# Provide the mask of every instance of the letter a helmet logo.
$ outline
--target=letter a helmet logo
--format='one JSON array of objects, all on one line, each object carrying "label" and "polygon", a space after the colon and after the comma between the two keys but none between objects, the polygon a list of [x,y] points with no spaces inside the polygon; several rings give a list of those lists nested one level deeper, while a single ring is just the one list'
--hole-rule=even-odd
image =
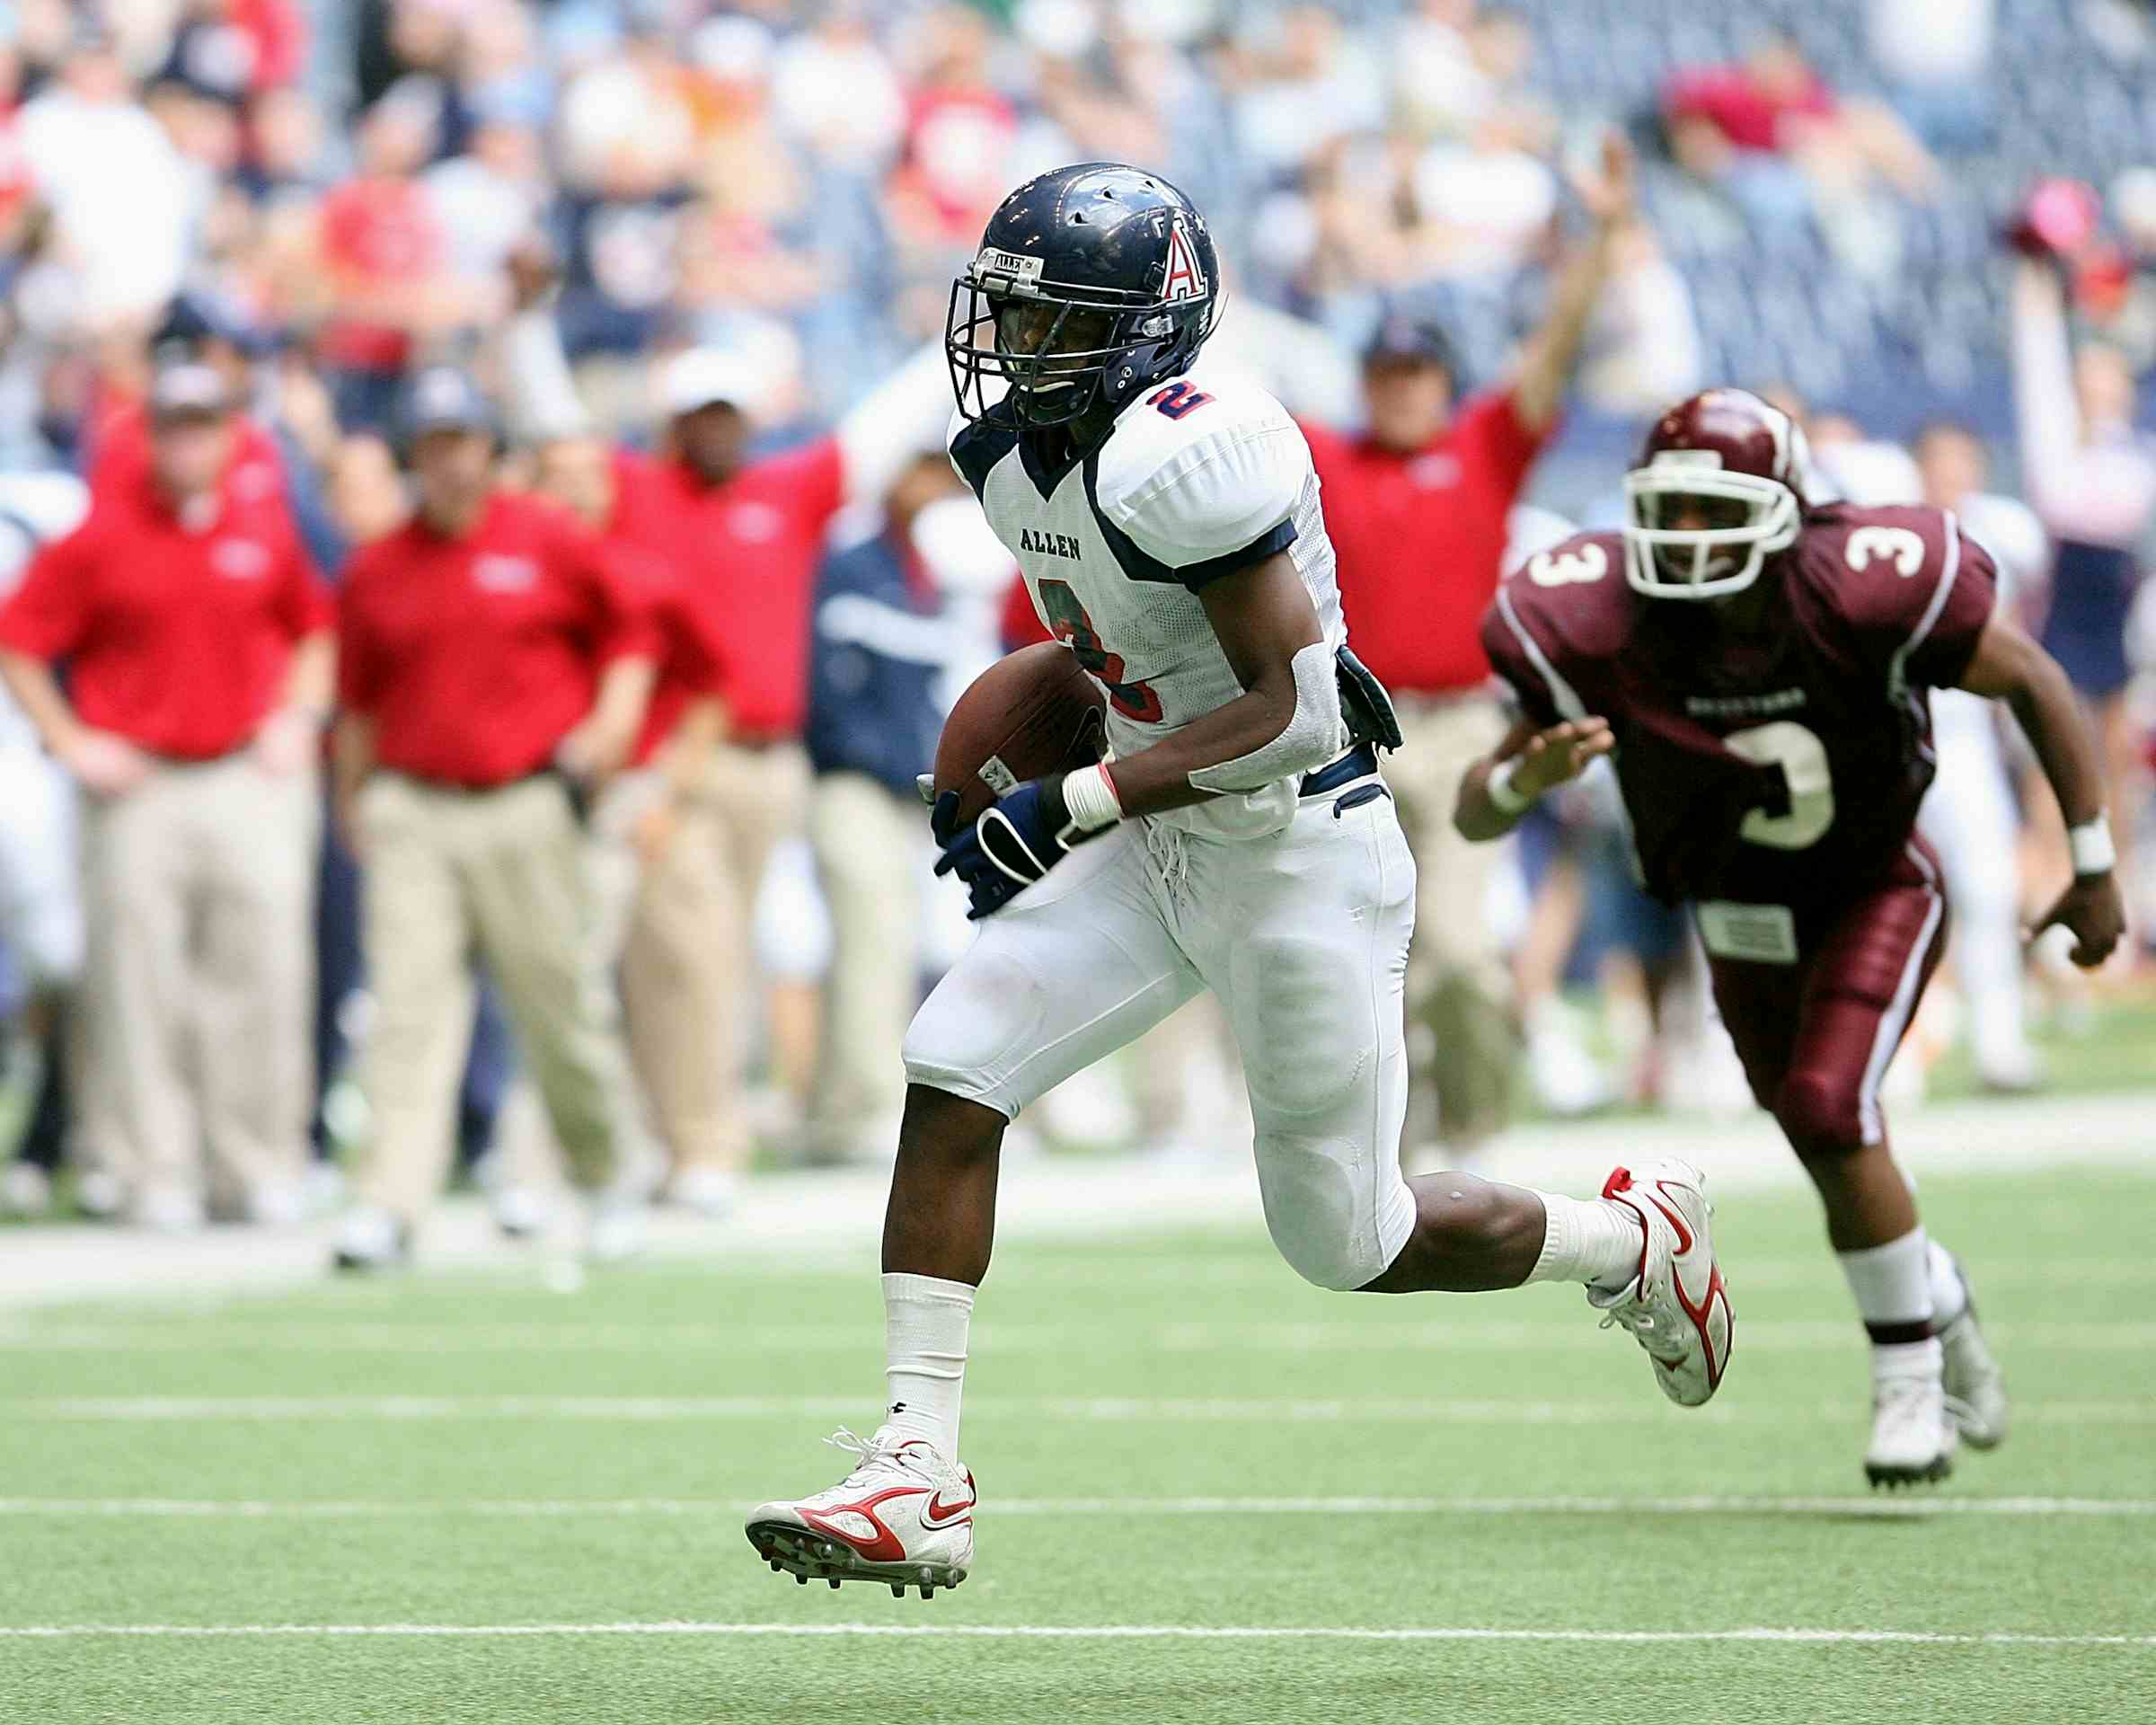
[{"label": "letter a helmet logo", "polygon": [[1166,274],[1162,292],[1162,300],[1169,302],[1205,297],[1210,289],[1180,219],[1176,219],[1170,226]]}]

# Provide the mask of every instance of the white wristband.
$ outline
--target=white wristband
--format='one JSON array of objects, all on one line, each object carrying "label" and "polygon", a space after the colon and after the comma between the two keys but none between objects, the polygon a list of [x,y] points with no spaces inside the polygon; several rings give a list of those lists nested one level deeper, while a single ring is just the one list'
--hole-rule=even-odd
[{"label": "white wristband", "polygon": [[1520,758],[1514,756],[1498,764],[1486,776],[1486,791],[1493,805],[1499,813],[1508,818],[1522,814],[1532,806],[1534,799],[1520,792],[1515,788],[1514,782]]},{"label": "white wristband", "polygon": [[1092,833],[1118,822],[1123,818],[1123,811],[1112,781],[1104,765],[1094,765],[1068,774],[1063,781],[1062,792],[1071,823],[1080,833]]},{"label": "white wristband", "polygon": [[2116,867],[2116,856],[2114,840],[2107,815],[2100,812],[2090,820],[2068,830],[2067,836],[2073,873],[2078,877],[2101,875],[2111,871]]}]

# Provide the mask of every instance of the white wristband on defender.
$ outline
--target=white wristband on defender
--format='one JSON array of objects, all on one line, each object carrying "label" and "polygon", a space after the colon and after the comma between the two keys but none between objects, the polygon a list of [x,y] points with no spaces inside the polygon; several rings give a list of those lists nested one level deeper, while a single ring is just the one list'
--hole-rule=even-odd
[{"label": "white wristband on defender", "polygon": [[2080,826],[2070,828],[2067,835],[2073,873],[2077,876],[2093,876],[2109,872],[2116,867],[2116,854],[2113,836],[2107,815],[2099,812],[2098,816]]},{"label": "white wristband on defender", "polygon": [[1515,788],[1514,782],[1520,758],[1515,756],[1498,763],[1486,777],[1486,790],[1492,803],[1499,813],[1509,818],[1523,813],[1532,806],[1534,799],[1520,792]]},{"label": "white wristband on defender", "polygon": [[1104,765],[1096,765],[1072,772],[1063,781],[1062,791],[1070,821],[1080,832],[1091,833],[1120,820],[1124,816],[1114,785]]}]

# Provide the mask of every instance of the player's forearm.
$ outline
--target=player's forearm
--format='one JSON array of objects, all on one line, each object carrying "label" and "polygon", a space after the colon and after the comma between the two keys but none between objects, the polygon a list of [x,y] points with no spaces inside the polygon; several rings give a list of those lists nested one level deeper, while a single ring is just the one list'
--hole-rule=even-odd
[{"label": "player's forearm", "polygon": [[26,654],[0,651],[0,679],[34,724],[48,750],[57,756],[65,754],[82,726],[47,664]]},{"label": "player's forearm", "polygon": [[1965,690],[2007,703],[2019,722],[2057,799],[2069,828],[2096,819],[2104,810],[2104,783],[2099,750],[2065,672],[2044,649],[2002,615],[1995,615],[1985,628],[1958,686]]},{"label": "player's forearm", "polygon": [[[1249,690],[1161,743],[1115,762],[1109,771],[1117,798],[1125,818],[1162,812],[1210,801],[1226,792],[1193,783],[1193,775],[1207,774],[1259,755],[1280,741],[1294,722],[1297,701],[1291,677],[1285,690],[1268,683]],[[1334,737],[1280,754],[1281,769],[1273,778],[1307,772],[1325,764],[1337,753],[1337,724]]]},{"label": "player's forearm", "polygon": [[[1534,799],[1522,796],[1515,807],[1501,803],[1490,786],[1491,776],[1504,762],[1496,755],[1474,765],[1462,778],[1453,818],[1456,832],[1471,842],[1484,842],[1500,838],[1513,830],[1532,807]],[[1511,796],[1521,797],[1515,790]]]},{"label": "player's forearm", "polygon": [[2104,813],[2104,782],[2098,748],[2064,671],[2046,654],[2027,680],[2006,696],[2057,797],[2067,827],[2080,827]]}]

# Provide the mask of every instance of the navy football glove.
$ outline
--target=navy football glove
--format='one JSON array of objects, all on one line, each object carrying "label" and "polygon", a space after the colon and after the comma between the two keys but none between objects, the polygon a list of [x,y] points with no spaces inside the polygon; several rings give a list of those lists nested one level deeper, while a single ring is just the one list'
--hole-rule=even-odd
[{"label": "navy football glove", "polygon": [[968,828],[957,828],[958,792],[947,791],[938,798],[932,812],[932,830],[944,852],[934,867],[937,876],[955,872],[969,888],[969,919],[979,920],[994,913],[1024,889],[1040,879],[1076,845],[1100,834],[1081,832],[1071,818],[1062,793],[1063,774],[1022,783],[984,810]]}]

